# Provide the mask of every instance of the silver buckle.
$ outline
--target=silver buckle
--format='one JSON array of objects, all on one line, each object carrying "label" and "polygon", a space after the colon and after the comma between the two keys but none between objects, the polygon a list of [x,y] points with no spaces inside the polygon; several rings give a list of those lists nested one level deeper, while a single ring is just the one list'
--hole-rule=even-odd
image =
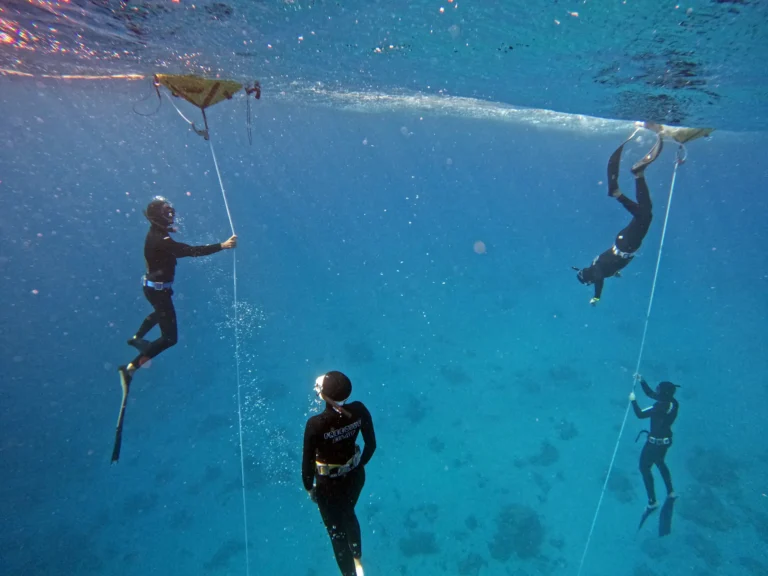
[{"label": "silver buckle", "polygon": [[612,248],[612,252],[616,255],[623,259],[629,259],[633,257],[633,253],[630,253],[624,252],[618,249],[618,247],[614,244]]}]

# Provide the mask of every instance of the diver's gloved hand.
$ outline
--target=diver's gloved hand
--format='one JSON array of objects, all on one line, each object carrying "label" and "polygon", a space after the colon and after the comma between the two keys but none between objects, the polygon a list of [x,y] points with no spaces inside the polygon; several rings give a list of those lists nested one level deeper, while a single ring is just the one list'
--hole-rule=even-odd
[{"label": "diver's gloved hand", "polygon": [[635,396],[634,392],[631,392],[629,396],[629,401],[632,402],[636,400],[636,394]]},{"label": "diver's gloved hand", "polygon": [[600,299],[598,298],[593,297],[590,301],[590,305],[594,306],[598,303]]},{"label": "diver's gloved hand", "polygon": [[309,496],[311,501],[315,503],[317,502],[316,494],[316,490],[314,486],[308,493]]},{"label": "diver's gloved hand", "polygon": [[227,249],[232,249],[236,247],[237,243],[237,237],[238,236],[234,235],[224,242],[221,243],[221,248],[226,250]]}]

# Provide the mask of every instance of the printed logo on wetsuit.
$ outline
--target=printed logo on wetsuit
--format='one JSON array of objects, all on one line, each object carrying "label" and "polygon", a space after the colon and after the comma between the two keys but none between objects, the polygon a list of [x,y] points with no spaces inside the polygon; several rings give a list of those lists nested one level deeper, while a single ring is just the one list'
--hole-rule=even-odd
[{"label": "printed logo on wetsuit", "polygon": [[357,421],[342,428],[334,430],[324,433],[324,440],[331,440],[335,443],[354,436],[354,435],[361,426],[361,420],[357,420]]}]

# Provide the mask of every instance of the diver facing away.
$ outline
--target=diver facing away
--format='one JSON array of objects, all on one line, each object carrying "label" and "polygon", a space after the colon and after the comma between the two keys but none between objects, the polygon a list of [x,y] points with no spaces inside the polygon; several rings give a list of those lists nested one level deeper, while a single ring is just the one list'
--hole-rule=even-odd
[{"label": "diver facing away", "polygon": [[[365,467],[376,450],[376,439],[371,416],[364,404],[358,401],[345,404],[352,391],[352,384],[347,376],[337,371],[332,371],[316,379],[315,391],[326,403],[325,411],[309,419],[305,427],[302,467],[302,478],[304,486],[312,500],[317,503],[323,521],[330,537],[337,563],[343,576],[363,576],[361,530],[354,510],[365,481]],[[364,448],[362,455],[355,441],[360,432],[364,438]]]},{"label": "diver facing away", "polygon": [[646,122],[643,126],[657,132],[656,141],[649,153],[633,166],[631,170],[635,177],[636,201],[632,201],[622,193],[618,185],[620,162],[624,146],[634,135],[621,144],[611,156],[608,163],[608,178],[609,196],[616,198],[633,217],[630,223],[618,233],[613,246],[596,257],[590,266],[582,269],[572,267],[578,271],[577,278],[584,285],[594,285],[594,296],[589,303],[594,306],[600,300],[605,279],[614,276],[620,276],[620,271],[627,266],[640,246],[649,229],[652,218],[652,204],[648,187],[643,172],[662,153],[663,141],[659,133],[660,126]]},{"label": "diver facing away", "polygon": [[[128,365],[122,365],[118,368],[123,392],[123,401],[119,416],[112,462],[118,461],[119,456],[122,431],[122,425],[129,388],[135,371],[150,360],[177,343],[177,324],[175,308],[172,299],[177,259],[185,257],[200,257],[236,247],[237,239],[234,235],[224,242],[200,246],[192,246],[176,241],[169,235],[177,230],[173,227],[176,213],[171,203],[165,197],[157,196],[148,205],[144,214],[151,225],[145,238],[144,251],[147,272],[142,281],[144,295],[154,309],[144,320],[135,335],[128,340],[128,344],[137,349],[138,354]],[[150,342],[143,339],[155,325],[159,325],[161,333],[160,337]]]},{"label": "diver facing away", "polygon": [[655,391],[638,375],[643,390],[646,396],[656,401],[652,406],[642,410],[638,405],[634,391],[630,394],[629,399],[636,416],[641,419],[650,419],[650,431],[641,431],[637,438],[643,433],[647,433],[647,440],[640,457],[639,466],[642,475],[648,498],[647,512],[654,510],[658,505],[651,468],[655,464],[660,472],[666,488],[668,499],[677,498],[673,488],[671,474],[665,462],[665,456],[672,443],[672,426],[678,416],[679,404],[674,395],[678,386],[668,381],[660,382]]}]

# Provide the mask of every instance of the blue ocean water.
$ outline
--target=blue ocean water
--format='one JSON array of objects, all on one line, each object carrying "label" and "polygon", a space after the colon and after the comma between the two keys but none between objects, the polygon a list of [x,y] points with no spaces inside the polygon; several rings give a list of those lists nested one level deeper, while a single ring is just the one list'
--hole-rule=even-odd
[{"label": "blue ocean water", "polygon": [[[373,98],[324,86],[316,99],[269,88],[254,106],[253,145],[248,144],[242,98],[209,109],[211,134],[239,241],[238,250],[180,262],[175,290],[180,342],[139,372],[132,387],[120,463],[109,463],[120,396],[116,367],[134,357],[125,342],[150,310],[140,290],[146,222],[140,212],[155,193],[171,198],[182,221],[177,239],[194,245],[222,241],[231,233],[209,146],[186,126],[166,100],[152,118],[132,114],[155,109],[150,82],[66,80],[1,76],[0,215],[2,306],[0,413],[0,573],[22,576],[196,574],[216,576],[246,574],[239,437],[232,258],[237,257],[239,357],[250,574],[338,574],[325,528],[300,483],[301,442],[306,419],[319,409],[311,386],[319,373],[342,369],[373,416],[379,444],[358,507],[367,575],[576,575],[625,411],[643,332],[675,160],[673,141],[647,173],[655,219],[640,254],[619,279],[610,279],[596,308],[570,266],[587,266],[629,219],[625,211],[605,194],[606,161],[631,131],[632,123],[524,110],[459,98],[396,97],[391,90]],[[749,113],[731,108],[707,118],[717,129],[711,138],[690,142],[687,162],[678,169],[641,370],[648,380],[680,383],[681,410],[668,460],[679,496],[672,535],[658,539],[655,518],[636,531],[646,500],[637,464],[641,444],[632,442],[643,425],[630,413],[581,573],[597,576],[759,575],[768,572],[768,470],[764,420],[768,305],[766,263],[765,131],[747,131]],[[626,148],[621,184],[631,194],[630,165],[652,145],[648,132]],[[744,120],[739,130],[719,120],[731,114]],[[200,113],[180,102],[184,112],[197,119]]]}]

